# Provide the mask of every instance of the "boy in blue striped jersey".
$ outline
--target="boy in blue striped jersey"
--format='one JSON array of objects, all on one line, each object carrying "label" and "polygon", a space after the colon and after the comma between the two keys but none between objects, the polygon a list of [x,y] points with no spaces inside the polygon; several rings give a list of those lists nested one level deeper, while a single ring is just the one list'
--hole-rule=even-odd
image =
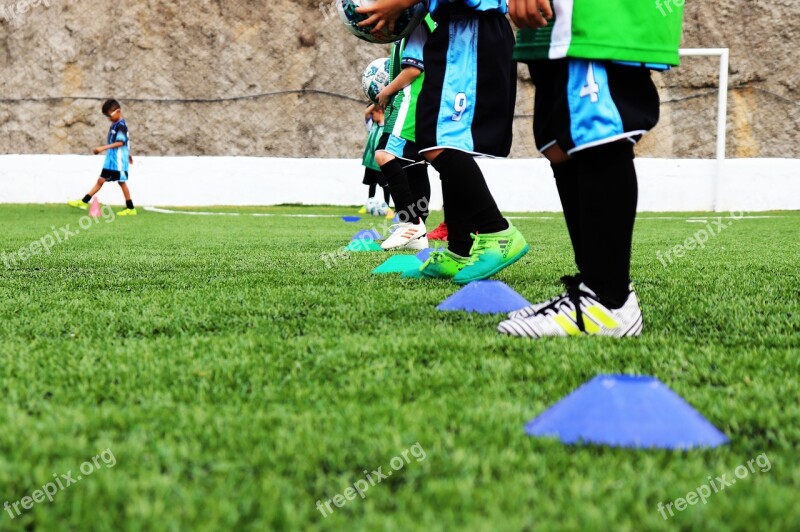
[{"label": "boy in blue striped jersey", "polygon": [[102,113],[112,122],[107,138],[107,144],[93,149],[94,154],[106,153],[103,169],[94,187],[82,199],[67,202],[70,206],[85,210],[92,198],[102,187],[107,182],[118,182],[126,202],[126,208],[116,214],[123,216],[132,216],[137,214],[127,185],[129,166],[133,161],[129,148],[130,143],[128,127],[123,117],[121,107],[117,100],[109,99],[102,105]]}]

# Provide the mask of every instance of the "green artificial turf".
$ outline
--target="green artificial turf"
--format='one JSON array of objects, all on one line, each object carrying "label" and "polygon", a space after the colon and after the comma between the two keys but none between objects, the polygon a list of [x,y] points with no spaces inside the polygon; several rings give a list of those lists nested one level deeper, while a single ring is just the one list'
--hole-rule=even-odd
[{"label": "green artificial turf", "polygon": [[[435,306],[458,289],[451,282],[402,280],[398,275],[370,275],[388,254],[340,252],[353,234],[378,218],[347,224],[338,217],[356,209],[311,207],[189,209],[243,213],[239,216],[196,216],[140,211],[139,217],[103,220],[44,253],[12,263],[7,255],[67,224],[75,230],[83,213],[59,206],[3,205],[0,279],[0,504],[16,502],[69,471],[77,479],[81,464],[110,449],[93,472],[13,519],[0,508],[1,530],[260,530],[273,529],[440,530],[603,529],[796,530],[800,527],[800,408],[798,401],[800,366],[800,212],[765,213],[770,217],[732,220],[701,249],[691,250],[664,266],[657,257],[705,227],[702,213],[641,214],[635,234],[633,274],[645,317],[644,335],[637,339],[574,338],[531,341],[504,337],[494,332],[499,317],[436,312]],[[679,452],[572,446],[525,436],[523,425],[595,375],[609,373],[656,375],[731,438],[731,444],[716,449]],[[520,214],[515,221],[533,247],[520,263],[496,276],[534,303],[559,293],[559,276],[574,272],[565,227],[559,215]],[[770,464],[664,521],[657,503],[667,504],[764,453]],[[315,508],[379,468],[393,474],[325,517]],[[409,460],[395,472],[390,464],[405,451]],[[293,213],[328,217],[287,217]]]}]

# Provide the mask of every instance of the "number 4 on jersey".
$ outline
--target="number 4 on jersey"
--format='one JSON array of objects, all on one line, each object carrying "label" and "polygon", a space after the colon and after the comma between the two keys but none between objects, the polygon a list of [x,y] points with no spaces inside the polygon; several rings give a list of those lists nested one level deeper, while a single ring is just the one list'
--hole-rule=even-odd
[{"label": "number 4 on jersey", "polygon": [[580,95],[581,99],[589,95],[591,103],[597,103],[599,100],[599,96],[600,89],[598,84],[596,83],[593,66],[593,62],[589,61],[586,78],[587,84],[581,90]]}]

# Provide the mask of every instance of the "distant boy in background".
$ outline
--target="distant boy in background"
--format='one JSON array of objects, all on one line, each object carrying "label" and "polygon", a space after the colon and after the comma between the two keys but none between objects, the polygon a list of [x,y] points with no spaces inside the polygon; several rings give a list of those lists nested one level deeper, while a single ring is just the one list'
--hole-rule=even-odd
[{"label": "distant boy in background", "polygon": [[[380,170],[380,166],[375,159],[375,153],[384,129],[384,111],[380,106],[372,104],[365,110],[365,121],[368,133],[361,164],[365,167],[364,177],[362,183],[368,186],[368,202],[359,210],[359,214],[366,214],[368,210],[367,205],[372,201],[377,201],[376,194],[378,184],[383,189],[384,203],[388,206],[390,199],[390,193],[387,182]],[[394,219],[394,211],[387,209],[386,219]]]},{"label": "distant boy in background", "polygon": [[399,223],[393,226],[393,231],[381,245],[384,250],[405,248],[410,249],[424,249],[428,247],[427,230],[425,223],[428,216],[431,189],[427,169],[427,164],[416,145],[416,117],[417,99],[424,82],[424,72],[423,49],[428,37],[435,28],[433,20],[429,16],[405,39],[393,44],[389,67],[391,81],[378,95],[379,105],[387,110],[386,125],[375,156],[388,183],[393,197]]},{"label": "distant boy in background", "polygon": [[[516,90],[516,69],[512,60],[514,34],[506,17],[506,0],[478,0],[460,1],[426,0],[427,8],[438,26],[425,43],[424,54],[426,77],[419,96],[416,117],[416,141],[421,153],[441,175],[448,235],[448,251],[433,252],[418,272],[422,277],[449,278],[460,284],[490,277],[520,259],[530,249],[524,237],[500,212],[474,156],[506,157],[510,151]],[[361,26],[375,25],[374,32],[392,26],[403,10],[419,2],[415,0],[377,0],[374,4],[358,8],[357,12],[370,15]]]},{"label": "distant boy in background", "polygon": [[634,143],[658,123],[660,99],[650,74],[652,69],[663,70],[678,64],[683,2],[665,15],[642,0],[554,0],[551,7],[550,0],[509,0],[509,13],[520,29],[515,58],[528,63],[535,90],[533,131],[537,147],[551,164],[578,270],[577,275],[562,278],[567,292],[549,301],[514,312],[497,327],[501,333],[525,337],[597,335],[617,337],[641,335],[644,319],[630,279],[632,240],[639,190],[634,162]]},{"label": "distant boy in background", "polygon": [[103,169],[94,187],[80,200],[69,201],[68,205],[81,209],[86,210],[91,199],[102,187],[107,182],[118,182],[126,202],[126,208],[116,214],[120,216],[132,216],[137,214],[127,185],[129,166],[133,161],[129,148],[129,132],[119,102],[113,99],[109,99],[102,105],[102,112],[112,124],[107,137],[107,144],[93,149],[94,154],[106,153]]}]

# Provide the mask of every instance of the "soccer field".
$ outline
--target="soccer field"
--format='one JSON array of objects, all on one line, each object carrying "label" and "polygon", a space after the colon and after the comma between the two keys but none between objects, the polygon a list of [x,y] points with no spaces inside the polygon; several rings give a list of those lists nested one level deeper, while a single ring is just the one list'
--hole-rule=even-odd
[{"label": "soccer field", "polygon": [[[459,288],[448,281],[419,281],[370,274],[389,254],[357,252],[327,263],[320,256],[335,252],[377,217],[350,224],[340,218],[356,209],[327,207],[217,208],[240,216],[170,214],[142,211],[136,218],[104,218],[80,230],[82,212],[52,205],[2,205],[2,290],[0,294],[0,480],[1,498],[0,530],[157,530],[310,529],[444,530],[603,529],[797,530],[800,526],[800,405],[800,241],[800,212],[751,213],[743,217],[700,213],[643,213],[637,222],[632,271],[646,321],[643,336],[635,339],[581,338],[531,341],[504,337],[494,331],[500,316],[437,312],[436,306]],[[683,397],[732,440],[717,449],[678,452],[567,445],[524,435],[523,425],[595,375],[612,373],[655,375]],[[533,247],[527,257],[496,276],[533,303],[560,293],[559,277],[574,271],[562,216],[525,213],[514,220]],[[723,475],[736,482],[665,519],[659,509]],[[761,456],[760,467],[737,479],[734,470]],[[23,506],[54,481],[61,484],[53,495]],[[39,246],[47,235],[58,235],[47,253]]]}]

